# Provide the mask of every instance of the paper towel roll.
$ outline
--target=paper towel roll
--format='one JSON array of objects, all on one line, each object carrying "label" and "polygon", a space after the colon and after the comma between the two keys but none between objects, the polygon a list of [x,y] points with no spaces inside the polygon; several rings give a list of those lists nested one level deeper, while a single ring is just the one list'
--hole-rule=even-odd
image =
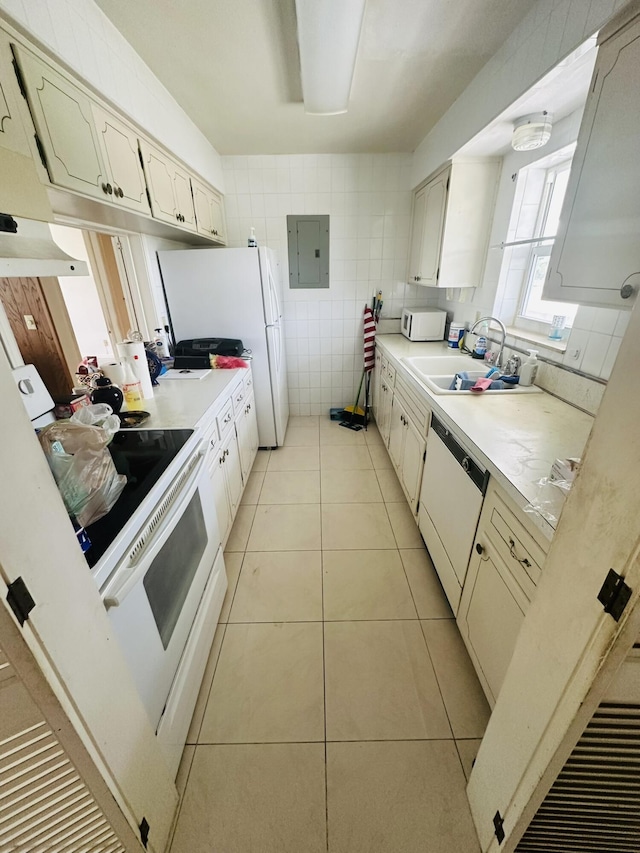
[{"label": "paper towel roll", "polygon": [[109,378],[114,385],[121,387],[124,381],[124,370],[123,365],[119,362],[115,363],[106,363],[100,365],[100,369],[105,376]]},{"label": "paper towel roll", "polygon": [[148,399],[153,398],[153,389],[148,367],[144,343],[140,341],[134,341],[130,342],[122,342],[117,344],[118,354],[129,361],[137,378],[140,379],[143,398]]}]

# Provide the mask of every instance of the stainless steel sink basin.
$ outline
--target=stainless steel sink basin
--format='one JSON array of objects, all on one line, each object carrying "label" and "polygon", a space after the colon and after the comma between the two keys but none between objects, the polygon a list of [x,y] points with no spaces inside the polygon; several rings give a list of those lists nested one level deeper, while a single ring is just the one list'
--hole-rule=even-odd
[{"label": "stainless steel sink basin", "polygon": [[[478,392],[450,390],[455,374],[462,371],[466,371],[470,380],[475,380],[486,375],[487,370],[469,370],[470,367],[475,367],[478,362],[462,355],[457,356],[403,358],[404,362],[413,374],[433,393],[439,395],[468,395],[479,396]],[[518,394],[539,393],[543,390],[536,386],[525,386],[514,385],[499,389],[480,392],[484,394]]]}]

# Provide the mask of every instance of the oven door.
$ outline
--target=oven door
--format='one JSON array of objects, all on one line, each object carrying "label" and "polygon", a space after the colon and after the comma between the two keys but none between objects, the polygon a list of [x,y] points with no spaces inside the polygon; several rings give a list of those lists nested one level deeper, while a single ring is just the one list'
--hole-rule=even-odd
[{"label": "oven door", "polygon": [[126,558],[118,565],[101,591],[111,624],[121,646],[154,729],[158,725],[221,541],[217,523],[212,487],[204,463],[203,451],[199,449],[190,459],[162,499],[130,549]]}]

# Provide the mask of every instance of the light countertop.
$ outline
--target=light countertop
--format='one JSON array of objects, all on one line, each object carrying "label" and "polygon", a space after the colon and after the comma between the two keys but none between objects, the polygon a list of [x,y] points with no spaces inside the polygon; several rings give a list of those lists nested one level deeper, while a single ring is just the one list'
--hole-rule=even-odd
[{"label": "light countertop", "polygon": [[159,376],[158,386],[154,386],[154,395],[152,399],[144,399],[142,408],[152,416],[142,424],[142,428],[161,428],[165,429],[194,428],[201,426],[207,419],[207,412],[231,392],[232,388],[239,382],[246,372],[246,368],[228,370],[224,369],[212,369],[204,379],[167,379]]},{"label": "light countertop", "polygon": [[[435,395],[402,362],[403,357],[453,355],[457,353],[442,342],[430,343],[411,342],[400,334],[377,335],[376,342],[402,374],[404,380],[425,397],[432,410],[458,438],[478,461],[483,464],[519,507],[523,508],[533,500],[538,492],[538,480],[548,476],[554,459],[582,456],[593,422],[593,417],[545,392],[521,395],[517,393],[465,395]],[[531,515],[537,527],[550,539],[554,528],[540,516]],[[462,369],[478,369],[478,362],[459,352]]]}]

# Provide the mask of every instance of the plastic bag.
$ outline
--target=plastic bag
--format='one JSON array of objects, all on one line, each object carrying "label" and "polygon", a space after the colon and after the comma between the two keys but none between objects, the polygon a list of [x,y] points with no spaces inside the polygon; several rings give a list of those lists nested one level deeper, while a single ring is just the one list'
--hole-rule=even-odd
[{"label": "plastic bag", "polygon": [[70,421],[57,422],[44,428],[38,436],[68,512],[83,528],[106,515],[115,504],[127,482],[126,476],[118,474],[107,446],[110,436],[106,431],[96,426],[88,426]]},{"label": "plastic bag", "polygon": [[71,422],[87,426],[96,426],[101,428],[106,433],[109,442],[113,436],[121,427],[121,422],[119,417],[113,413],[112,407],[105,403],[98,403],[89,405],[80,409],[73,414],[70,419]]},{"label": "plastic bag", "polygon": [[537,482],[538,490],[531,503],[524,507],[525,512],[537,514],[541,516],[555,528],[567,496],[572,485],[572,481],[563,480],[544,477]]}]

